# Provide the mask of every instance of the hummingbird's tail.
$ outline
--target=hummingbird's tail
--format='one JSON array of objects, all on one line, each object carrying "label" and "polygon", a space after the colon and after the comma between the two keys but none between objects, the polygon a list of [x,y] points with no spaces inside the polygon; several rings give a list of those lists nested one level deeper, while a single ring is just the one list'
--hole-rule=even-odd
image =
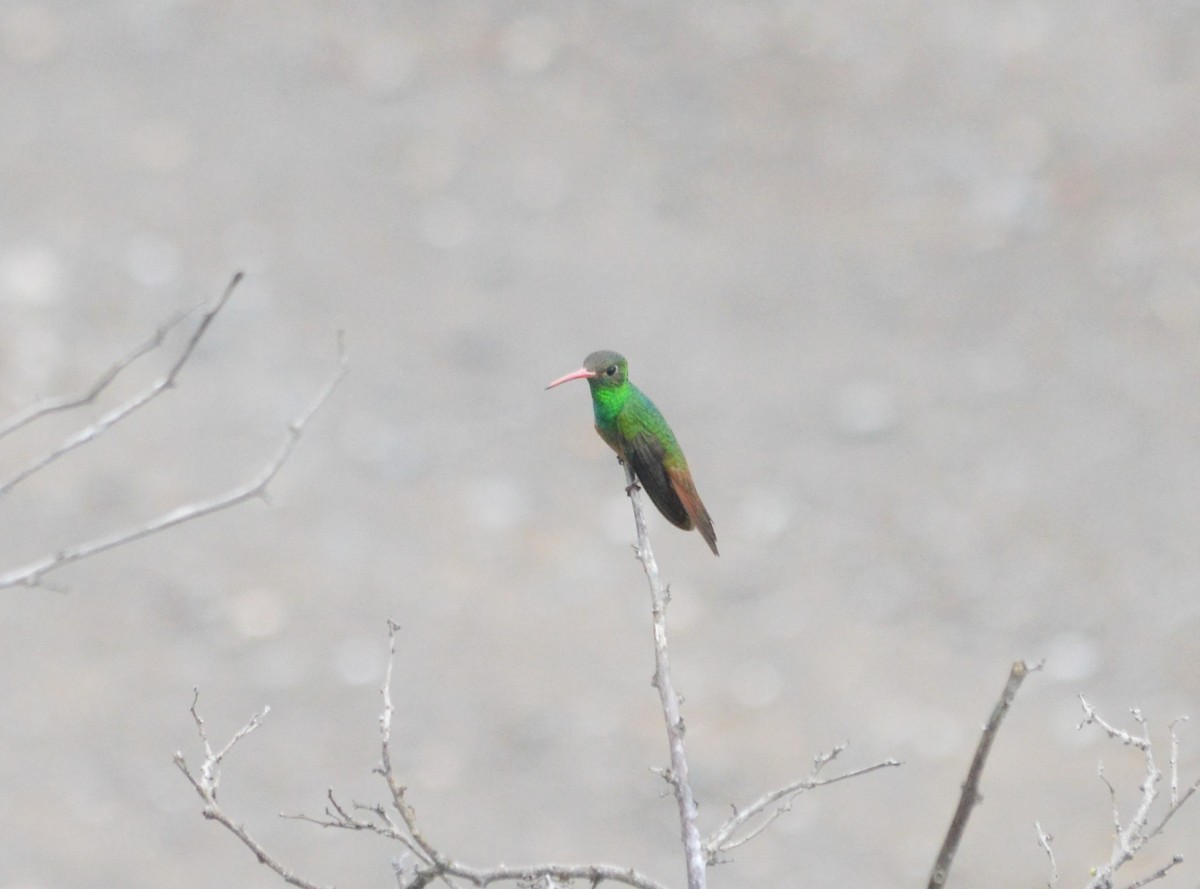
[{"label": "hummingbird's tail", "polygon": [[691,480],[690,473],[680,480],[672,479],[674,490],[687,513],[692,525],[696,528],[714,554],[719,556],[715,532],[712,521]]},{"label": "hummingbird's tail", "polygon": [[685,465],[680,469],[667,469],[666,474],[670,486],[659,492],[663,500],[668,502],[670,509],[665,509],[653,490],[648,488],[652,498],[666,517],[679,527],[686,530],[697,529],[714,554],[719,556],[713,523],[696,489],[689,470]]}]

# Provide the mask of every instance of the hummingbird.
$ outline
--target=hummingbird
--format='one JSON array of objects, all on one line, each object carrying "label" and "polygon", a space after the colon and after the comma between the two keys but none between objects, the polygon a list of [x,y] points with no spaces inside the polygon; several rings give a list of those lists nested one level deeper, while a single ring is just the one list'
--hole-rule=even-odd
[{"label": "hummingbird", "polygon": [[577,379],[586,379],[590,388],[597,434],[616,452],[621,463],[631,466],[636,477],[662,515],[675,526],[685,530],[697,528],[714,555],[719,555],[712,521],[698,494],[683,452],[670,427],[654,403],[629,380],[627,359],[615,351],[596,351],[585,357],[582,368],[552,381],[546,389]]}]

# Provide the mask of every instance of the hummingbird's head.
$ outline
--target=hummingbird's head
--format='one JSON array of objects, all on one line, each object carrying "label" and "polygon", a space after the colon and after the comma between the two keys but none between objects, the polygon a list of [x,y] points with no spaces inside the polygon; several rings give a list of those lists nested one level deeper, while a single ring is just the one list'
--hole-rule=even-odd
[{"label": "hummingbird's head", "polygon": [[618,353],[611,351],[598,351],[592,353],[585,358],[582,368],[553,381],[545,388],[551,388],[574,379],[587,379],[593,390],[599,388],[617,388],[627,381],[628,367],[626,359]]},{"label": "hummingbird's head", "polygon": [[598,351],[590,354],[584,360],[583,369],[589,372],[589,383],[594,387],[608,388],[620,386],[626,381],[628,374],[628,364],[623,355],[613,351]]}]

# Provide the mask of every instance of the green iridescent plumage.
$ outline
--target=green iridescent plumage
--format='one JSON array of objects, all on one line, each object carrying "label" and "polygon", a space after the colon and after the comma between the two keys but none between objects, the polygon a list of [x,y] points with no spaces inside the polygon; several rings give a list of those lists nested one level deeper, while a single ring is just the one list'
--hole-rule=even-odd
[{"label": "green iridescent plumage", "polygon": [[588,355],[581,369],[552,382],[547,388],[575,379],[587,379],[591,392],[596,430],[601,437],[633,470],[639,482],[662,514],[676,526],[686,530],[697,528],[714,554],[718,553],[712,521],[697,492],[685,457],[671,429],[653,402],[629,381],[627,359],[614,351],[599,351]]}]

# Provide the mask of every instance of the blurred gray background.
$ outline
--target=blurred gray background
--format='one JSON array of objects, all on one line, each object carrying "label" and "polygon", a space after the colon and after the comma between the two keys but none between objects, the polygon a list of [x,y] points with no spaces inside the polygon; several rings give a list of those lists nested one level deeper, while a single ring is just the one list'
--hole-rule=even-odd
[{"label": "blurred gray background", "polygon": [[[352,372],[307,432],[269,497],[55,574],[54,589],[0,595],[0,888],[280,886],[231,836],[209,822],[170,757],[200,757],[188,710],[195,684],[214,739],[223,739],[266,703],[273,712],[227,763],[222,801],[269,849],[310,880],[347,887],[392,886],[389,845],[277,818],[277,812],[320,814],[329,786],[347,800],[379,801],[377,719],[389,616],[403,624],[396,668],[398,765],[429,838],[466,862],[607,861],[683,884],[674,807],[650,769],[667,761],[652,674],[648,603],[620,468],[592,430],[586,385],[542,390],[596,348],[617,348],[676,429],[717,527],[722,558],[655,516],[650,530],[673,597],[672,651],[705,833],[738,804],[807,771],[812,756],[848,739],[847,767],[896,755],[905,766],[817,792],[711,876],[711,886],[923,886],[978,737],[1014,658],[1048,659],[1024,687],[998,741],[954,875],[960,886],[1035,886],[1049,878],[1033,822],[1052,832],[1064,887],[1109,857],[1111,814],[1098,759],[1131,812],[1142,770],[1137,756],[1077,726],[1080,690],[1120,724],[1141,705],[1167,760],[1165,724],[1200,709],[1200,264],[1200,7],[1195,2],[433,3],[2,2],[0,12],[0,406],[7,415],[44,396],[80,389],[175,313],[214,298],[237,268],[248,276],[172,390],[97,442],[16,489],[0,506],[2,568],[241,483],[269,458],[291,419],[335,368],[336,330],[345,329]],[[0,442],[5,476],[153,380],[182,345],[179,332],[93,407]],[[1200,847],[1200,804],[1150,847],[1141,873]],[[1200,775],[1200,727],[1181,727],[1184,777]],[[1186,862],[1171,883],[1195,886],[1198,865]]]}]

